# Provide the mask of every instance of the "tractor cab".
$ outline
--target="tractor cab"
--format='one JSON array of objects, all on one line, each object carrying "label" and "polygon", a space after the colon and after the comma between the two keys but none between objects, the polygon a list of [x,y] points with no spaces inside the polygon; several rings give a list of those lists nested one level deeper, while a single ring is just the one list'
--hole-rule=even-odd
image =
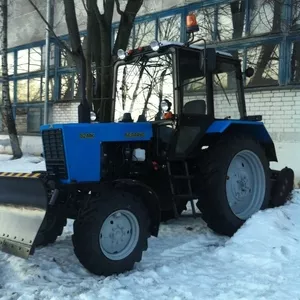
[{"label": "tractor cab", "polygon": [[185,157],[189,155],[194,147],[193,144],[198,144],[214,121],[218,119],[246,119],[246,110],[243,86],[243,76],[240,61],[230,54],[217,51],[213,48],[202,47],[193,44],[163,41],[154,41],[148,46],[124,52],[122,49],[118,51],[119,60],[115,66],[114,93],[113,97],[114,101],[112,118],[114,122],[152,122],[155,135],[166,144],[170,144],[170,154],[177,157],[181,156]]}]

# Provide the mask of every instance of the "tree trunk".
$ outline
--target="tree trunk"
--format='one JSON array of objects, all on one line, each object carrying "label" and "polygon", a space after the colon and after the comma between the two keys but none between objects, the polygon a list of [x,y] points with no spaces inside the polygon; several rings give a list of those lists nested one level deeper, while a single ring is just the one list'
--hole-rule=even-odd
[{"label": "tree trunk", "polygon": [[93,97],[93,83],[92,62],[92,44],[93,16],[91,12],[91,9],[90,0],[87,0],[87,37],[86,58],[86,71],[87,75],[86,86],[87,99],[90,105],[92,105]]},{"label": "tree trunk", "polygon": [[8,0],[1,0],[1,5],[0,3],[1,8],[2,22],[2,28],[0,28],[1,36],[2,70],[2,99],[4,106],[4,116],[7,127],[11,145],[13,155],[13,159],[21,158],[23,154],[19,143],[15,122],[13,115],[12,107],[10,99],[9,88],[8,72],[7,53],[7,49],[8,43],[7,39],[8,23]]},{"label": "tree trunk", "polygon": [[[259,58],[257,63],[256,70],[256,71],[249,84],[250,85],[256,85],[261,84],[263,74],[268,63],[272,57],[272,53],[274,52],[276,45],[274,44],[266,44],[262,46]],[[275,33],[280,31],[281,29],[281,18],[283,6],[283,0],[277,0],[275,1],[274,2],[274,13],[272,26],[271,33]]]},{"label": "tree trunk", "polygon": [[135,18],[143,3],[143,0],[128,0],[125,10],[121,14],[121,19],[119,25],[117,37],[114,46],[113,51],[113,55],[116,55],[118,49],[126,49],[128,45],[128,43],[132,29],[134,24]]},{"label": "tree trunk", "polygon": [[74,1],[75,0],[64,0],[65,13],[65,17],[69,34],[70,42],[72,50],[74,62],[75,62],[77,71],[79,75],[78,82],[80,81],[82,94],[80,96],[83,102],[86,101],[86,60],[83,51],[81,43],[79,28],[78,26]]}]

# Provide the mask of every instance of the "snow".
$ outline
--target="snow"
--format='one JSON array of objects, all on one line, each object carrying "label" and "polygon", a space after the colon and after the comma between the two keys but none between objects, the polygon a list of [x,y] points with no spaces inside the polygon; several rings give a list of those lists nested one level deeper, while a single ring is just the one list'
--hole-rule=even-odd
[{"label": "snow", "polygon": [[[36,250],[35,255],[26,260],[0,252],[0,300],[16,299],[23,300],[40,299],[51,300],[72,299],[87,300],[102,299],[138,300],[157,299],[186,300],[193,299],[240,300],[265,299],[272,300],[299,299],[300,293],[299,281],[300,275],[300,190],[295,190],[293,200],[284,207],[262,211],[256,214],[231,238],[217,235],[208,229],[200,217],[194,219],[186,213],[178,220],[173,220],[161,226],[159,237],[150,239],[148,251],[144,253],[143,260],[135,266],[134,270],[118,276],[98,277],[87,272],[80,264],[74,254],[71,240],[72,228],[72,221],[70,220],[62,235],[54,245]],[[41,170],[45,168],[42,158],[28,156],[16,161],[9,160],[10,156],[0,156],[0,171],[21,172],[36,170]]]}]

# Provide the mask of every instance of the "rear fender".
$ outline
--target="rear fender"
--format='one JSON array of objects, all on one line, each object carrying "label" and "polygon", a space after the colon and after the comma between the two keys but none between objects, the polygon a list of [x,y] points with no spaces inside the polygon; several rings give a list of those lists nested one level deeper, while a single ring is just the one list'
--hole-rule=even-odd
[{"label": "rear fender", "polygon": [[134,194],[140,198],[141,198],[144,204],[148,210],[151,221],[151,235],[157,237],[158,235],[160,220],[160,210],[159,199],[156,193],[150,187],[143,183],[139,181],[130,179],[119,179],[114,181],[113,180],[113,185],[117,188],[121,188],[124,190]]},{"label": "rear fender", "polygon": [[231,135],[236,133],[241,134],[245,134],[260,142],[260,144],[264,147],[268,160],[277,162],[277,157],[275,147],[272,139],[267,130],[262,122],[253,121],[233,120],[216,120],[208,129],[205,134],[209,136],[214,134],[218,138],[225,134],[229,134]]}]

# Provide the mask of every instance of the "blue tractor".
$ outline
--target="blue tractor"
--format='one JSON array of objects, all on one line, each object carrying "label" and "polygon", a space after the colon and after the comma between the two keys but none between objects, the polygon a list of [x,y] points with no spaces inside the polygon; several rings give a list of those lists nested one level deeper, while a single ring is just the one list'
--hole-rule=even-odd
[{"label": "blue tractor", "polygon": [[[240,61],[230,54],[219,52],[212,48],[196,46],[193,42],[193,33],[197,28],[190,28],[191,38],[187,43],[167,42],[153,42],[148,46],[128,51],[119,50],[114,72],[113,112],[109,124],[89,120],[90,113],[84,100],[80,107],[79,124],[51,124],[41,127],[46,171],[27,173],[0,173],[0,250],[25,258],[34,253],[34,248],[52,243],[61,235],[67,219],[74,219],[72,240],[75,254],[82,265],[92,273],[106,276],[131,270],[136,262],[141,260],[143,251],[147,250],[149,237],[158,235],[161,222],[179,216],[186,208],[188,202],[198,198],[197,206],[209,227],[217,233],[232,236],[248,218],[260,210],[281,205],[286,202],[293,188],[294,174],[288,167],[280,171],[270,170],[270,162],[277,160],[274,144],[262,121],[261,116],[247,116],[243,83],[245,77],[250,78],[254,70],[250,68],[243,74]],[[233,110],[230,115],[228,107]]]}]

